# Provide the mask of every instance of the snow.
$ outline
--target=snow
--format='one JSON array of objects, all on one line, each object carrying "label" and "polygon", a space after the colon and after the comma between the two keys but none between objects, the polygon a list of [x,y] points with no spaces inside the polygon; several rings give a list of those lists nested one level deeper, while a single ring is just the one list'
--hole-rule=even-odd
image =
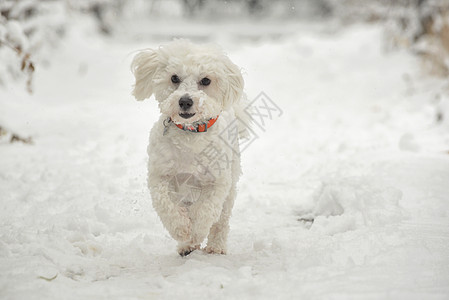
[{"label": "snow", "polygon": [[448,116],[448,98],[443,94],[444,82],[422,74],[418,59],[405,52],[385,52],[382,42],[381,26],[357,25],[332,33],[320,26],[289,27],[287,35],[237,43],[233,39],[219,38],[233,61],[243,67],[247,93],[251,101],[263,91],[279,110],[254,129],[253,142],[243,151],[243,173],[231,223],[228,256],[210,255],[197,251],[183,259],[175,251],[176,244],[164,229],[152,207],[146,184],[146,149],[149,130],[158,117],[157,105],[153,99],[142,102],[133,101],[130,91],[133,80],[129,67],[134,50],[158,45],[155,40],[107,39],[84,35],[81,29],[73,30],[53,54],[52,65],[35,73],[35,93],[30,97],[20,85],[0,90],[0,119],[7,128],[15,128],[19,134],[33,137],[34,145],[0,141],[0,295],[2,299],[36,299],[53,298],[76,299],[170,299],[183,297],[205,299],[281,298],[344,299],[447,299],[449,295],[449,125],[447,117],[439,120],[436,115]]}]

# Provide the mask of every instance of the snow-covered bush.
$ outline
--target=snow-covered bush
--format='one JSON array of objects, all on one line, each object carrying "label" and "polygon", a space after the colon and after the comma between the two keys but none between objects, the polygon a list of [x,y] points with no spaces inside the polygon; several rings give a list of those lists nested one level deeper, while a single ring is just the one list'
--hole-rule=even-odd
[{"label": "snow-covered bush", "polygon": [[403,48],[409,48],[417,54],[423,57],[426,66],[431,74],[441,76],[449,76],[449,1],[445,0],[328,0],[336,17],[346,23],[350,23],[363,21],[374,22],[381,22],[385,24],[386,49]]},{"label": "snow-covered bush", "polygon": [[12,1],[6,1],[0,2],[0,85],[6,86],[10,80],[22,80],[26,81],[26,86],[29,92],[32,92],[32,86],[31,81],[35,66],[34,61],[40,59],[39,54],[42,49],[48,46],[54,46],[63,35],[65,27],[64,12],[64,6],[62,1]]},{"label": "snow-covered bush", "polygon": [[[47,50],[53,48],[65,33],[66,19],[65,6],[63,1],[46,1],[26,0],[18,1],[6,0],[0,2],[0,88],[5,88],[15,82],[23,83],[29,93],[33,91],[32,81],[35,68],[39,68],[39,64],[42,60],[46,60],[47,54],[43,54]],[[13,128],[5,128],[0,119],[0,137],[7,136],[11,142],[20,141],[28,143],[32,142],[31,138],[23,138],[19,134],[15,133]]]},{"label": "snow-covered bush", "polygon": [[391,9],[388,18],[386,29],[386,37],[390,47],[408,47],[423,58],[426,68],[431,74],[445,77],[449,75],[449,2],[444,0],[420,0],[418,1],[403,1],[402,5],[398,5]]},{"label": "snow-covered bush", "polygon": [[21,77],[26,77],[28,90],[31,92],[31,84],[32,74],[34,70],[34,66],[30,59],[30,55],[28,51],[29,47],[29,41],[24,32],[19,22],[15,20],[7,21],[2,17],[0,25],[0,59],[2,62],[0,65],[0,84],[5,85],[10,77],[14,79],[17,79]]}]

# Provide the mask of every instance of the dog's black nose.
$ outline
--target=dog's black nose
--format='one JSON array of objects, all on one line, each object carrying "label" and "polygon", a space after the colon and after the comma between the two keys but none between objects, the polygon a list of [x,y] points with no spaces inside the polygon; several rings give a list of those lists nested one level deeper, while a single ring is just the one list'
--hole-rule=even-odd
[{"label": "dog's black nose", "polygon": [[193,105],[193,101],[189,96],[185,95],[181,97],[179,101],[179,106],[180,106],[182,110],[187,110]]}]

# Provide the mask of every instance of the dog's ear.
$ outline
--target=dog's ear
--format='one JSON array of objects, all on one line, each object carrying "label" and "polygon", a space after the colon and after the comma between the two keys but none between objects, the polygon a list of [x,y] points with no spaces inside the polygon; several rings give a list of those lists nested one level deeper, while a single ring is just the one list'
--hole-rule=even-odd
[{"label": "dog's ear", "polygon": [[244,82],[240,68],[236,65],[230,61],[229,57],[225,57],[224,62],[227,81],[228,86],[227,87],[225,93],[224,105],[226,106],[231,105],[239,101],[242,96],[243,91],[244,87]]},{"label": "dog's ear", "polygon": [[135,56],[131,64],[131,69],[135,77],[135,83],[134,88],[132,93],[137,100],[143,100],[150,97],[153,92],[153,77],[157,70],[158,66],[158,58],[157,51],[151,49],[147,49],[142,51]]}]

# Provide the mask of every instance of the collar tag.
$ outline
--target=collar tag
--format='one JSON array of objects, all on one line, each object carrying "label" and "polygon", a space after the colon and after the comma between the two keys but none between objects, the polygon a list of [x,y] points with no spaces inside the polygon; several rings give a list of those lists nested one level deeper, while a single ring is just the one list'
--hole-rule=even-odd
[{"label": "collar tag", "polygon": [[167,133],[171,122],[171,118],[170,117],[166,119],[163,122],[164,127],[163,134],[164,137]]}]

